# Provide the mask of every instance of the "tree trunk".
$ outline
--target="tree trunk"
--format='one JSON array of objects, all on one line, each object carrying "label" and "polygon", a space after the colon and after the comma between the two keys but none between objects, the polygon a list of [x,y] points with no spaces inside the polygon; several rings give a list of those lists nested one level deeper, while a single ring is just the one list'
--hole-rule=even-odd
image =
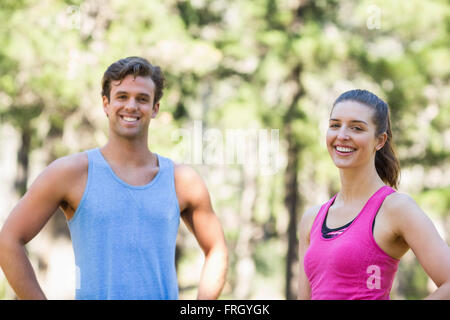
[{"label": "tree trunk", "polygon": [[298,110],[298,100],[302,97],[303,93],[300,82],[300,76],[302,69],[302,65],[298,64],[293,70],[289,80],[297,83],[297,88],[294,93],[291,103],[284,117],[286,139],[288,144],[287,159],[288,161],[285,173],[285,188],[286,192],[285,199],[285,205],[288,211],[289,219],[287,234],[288,245],[286,262],[285,285],[285,293],[286,299],[290,300],[295,299],[295,286],[293,282],[294,278],[294,268],[298,259],[297,252],[298,243],[297,238],[297,213],[300,206],[299,187],[297,176],[297,172],[299,169],[299,154],[301,151],[301,146],[292,128],[294,119],[302,117],[302,113]]},{"label": "tree trunk", "polygon": [[16,192],[18,193],[20,197],[24,195],[26,191],[28,178],[29,160],[29,156],[31,145],[31,128],[27,125],[21,128],[21,144],[17,156],[18,167],[15,182],[14,184]]},{"label": "tree trunk", "polygon": [[297,176],[299,147],[294,135],[292,134],[290,126],[287,129],[288,151],[288,162],[285,174],[285,187],[286,189],[285,204],[289,214],[289,220],[287,233],[288,243],[286,266],[286,284],[285,291],[286,299],[290,300],[295,299],[295,289],[292,284],[294,275],[294,267],[298,258],[297,255],[297,214],[299,202],[298,189],[298,181]]},{"label": "tree trunk", "polygon": [[243,183],[243,189],[240,208],[240,230],[235,252],[237,260],[236,269],[236,285],[234,289],[235,298],[241,300],[248,299],[251,293],[251,286],[255,271],[255,264],[252,257],[253,251],[253,247],[251,242],[254,231],[254,227],[251,220],[252,218],[254,206],[257,194],[256,187],[256,173],[254,167],[247,165],[243,165],[242,169]]}]

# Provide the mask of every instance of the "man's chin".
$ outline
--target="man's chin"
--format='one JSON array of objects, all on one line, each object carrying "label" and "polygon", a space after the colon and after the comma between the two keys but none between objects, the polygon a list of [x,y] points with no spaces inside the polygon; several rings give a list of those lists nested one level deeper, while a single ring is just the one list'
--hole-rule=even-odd
[{"label": "man's chin", "polygon": [[141,131],[129,130],[119,130],[114,133],[117,137],[124,139],[130,140],[141,139],[144,135],[145,134]]}]

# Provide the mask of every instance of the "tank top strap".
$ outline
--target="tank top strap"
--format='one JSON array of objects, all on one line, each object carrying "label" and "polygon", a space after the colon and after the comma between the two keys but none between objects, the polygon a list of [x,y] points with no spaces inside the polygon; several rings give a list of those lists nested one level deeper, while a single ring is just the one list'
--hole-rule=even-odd
[{"label": "tank top strap", "polygon": [[86,152],[88,156],[89,164],[92,168],[92,171],[96,173],[94,174],[100,174],[99,169],[101,168],[104,173],[108,171],[109,171],[109,165],[106,161],[101,153],[100,148],[95,148],[93,149],[87,150]]},{"label": "tank top strap", "polygon": [[175,190],[174,175],[174,164],[172,160],[163,156],[156,154],[158,158],[158,162],[160,174],[164,182],[163,182],[169,190]]},{"label": "tank top strap", "polygon": [[389,186],[383,186],[370,198],[362,209],[365,212],[361,212],[361,215],[359,223],[364,229],[368,229],[372,234],[372,228],[373,222],[382,204],[387,196],[395,192],[395,190]]},{"label": "tank top strap", "polygon": [[88,159],[89,166],[88,169],[88,176],[91,178],[88,180],[98,179],[100,175],[101,176],[103,177],[108,174],[108,167],[101,154],[99,148],[95,148],[85,151],[87,155]]},{"label": "tank top strap", "polygon": [[91,164],[98,161],[100,157],[99,152],[99,148],[94,148],[86,151],[87,157],[88,155],[89,164]]},{"label": "tank top strap", "polygon": [[333,204],[337,194],[335,194],[332,198],[321,206],[313,223],[310,234],[310,239],[321,236],[321,230],[324,219],[331,205]]},{"label": "tank top strap", "polygon": [[169,169],[169,174],[174,174],[172,173],[173,169],[173,162],[169,159],[165,157],[155,153],[156,154],[158,158],[158,162],[159,168],[160,170],[164,170]]}]

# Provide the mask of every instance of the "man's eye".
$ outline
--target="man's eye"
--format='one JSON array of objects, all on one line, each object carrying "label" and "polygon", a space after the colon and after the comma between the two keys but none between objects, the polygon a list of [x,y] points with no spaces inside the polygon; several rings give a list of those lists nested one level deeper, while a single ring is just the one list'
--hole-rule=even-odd
[{"label": "man's eye", "polygon": [[336,128],[340,126],[337,124],[332,124],[331,123],[330,128]]}]

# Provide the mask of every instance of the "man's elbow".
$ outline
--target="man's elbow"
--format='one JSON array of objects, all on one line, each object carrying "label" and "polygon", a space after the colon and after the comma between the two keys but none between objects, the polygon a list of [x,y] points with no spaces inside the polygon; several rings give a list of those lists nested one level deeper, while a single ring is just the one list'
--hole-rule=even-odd
[{"label": "man's elbow", "polygon": [[214,254],[221,257],[221,259],[227,262],[228,262],[228,249],[226,245],[224,244],[220,244],[222,245],[219,245],[213,250]]},{"label": "man's elbow", "polygon": [[228,249],[225,244],[221,250],[221,254],[224,267],[225,274],[227,272],[228,268],[229,257],[228,253]]},{"label": "man's elbow", "polygon": [[2,263],[7,255],[13,250],[20,247],[24,245],[23,241],[19,238],[16,237],[3,229],[0,232],[0,263]]},{"label": "man's elbow", "polygon": [[3,264],[4,258],[8,251],[10,241],[7,236],[3,230],[1,230],[0,233],[0,266],[4,265]]},{"label": "man's elbow", "polygon": [[217,245],[213,248],[206,254],[206,258],[209,259],[214,260],[217,267],[221,266],[225,271],[228,269],[228,262],[229,258],[228,253],[228,249],[226,245],[224,244],[220,244],[218,245]]}]

